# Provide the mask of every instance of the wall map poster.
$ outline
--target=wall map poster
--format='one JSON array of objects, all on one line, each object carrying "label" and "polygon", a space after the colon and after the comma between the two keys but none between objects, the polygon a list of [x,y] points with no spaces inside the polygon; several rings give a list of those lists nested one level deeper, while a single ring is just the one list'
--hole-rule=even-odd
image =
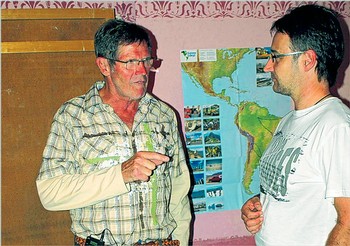
[{"label": "wall map poster", "polygon": [[184,118],[186,145],[194,179],[194,187],[191,195],[195,212],[200,213],[239,209],[246,199],[259,192],[259,182],[258,161],[270,140],[275,129],[281,117],[291,110],[291,102],[289,97],[275,93],[272,89],[272,82],[270,73],[264,73],[263,68],[268,60],[269,48],[257,48],[237,48],[215,49],[181,50],[181,67],[184,102]]}]

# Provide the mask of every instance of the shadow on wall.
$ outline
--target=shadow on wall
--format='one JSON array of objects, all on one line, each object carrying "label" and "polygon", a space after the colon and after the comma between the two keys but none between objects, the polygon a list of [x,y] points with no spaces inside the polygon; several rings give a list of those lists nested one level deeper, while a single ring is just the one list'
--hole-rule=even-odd
[{"label": "shadow on wall", "polygon": [[343,103],[350,107],[350,101],[341,97],[338,92],[339,89],[344,85],[345,81],[345,74],[346,70],[349,66],[350,60],[350,37],[349,28],[344,19],[340,18],[339,19],[342,29],[344,37],[344,46],[345,50],[344,51],[344,59],[339,69],[337,78],[337,82],[331,89],[331,93],[339,98],[343,101]]}]

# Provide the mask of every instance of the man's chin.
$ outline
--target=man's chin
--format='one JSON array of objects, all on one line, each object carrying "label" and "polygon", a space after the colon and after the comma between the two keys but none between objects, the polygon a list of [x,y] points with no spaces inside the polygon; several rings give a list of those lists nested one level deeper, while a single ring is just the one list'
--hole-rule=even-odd
[{"label": "man's chin", "polygon": [[280,94],[284,94],[280,87],[275,83],[274,83],[272,87],[273,91],[276,93]]},{"label": "man's chin", "polygon": [[274,92],[279,93],[279,89],[277,84],[274,80],[273,83],[272,88]]},{"label": "man's chin", "polygon": [[138,94],[133,96],[133,100],[138,101],[142,99],[146,94],[147,91],[145,89],[144,91]]}]

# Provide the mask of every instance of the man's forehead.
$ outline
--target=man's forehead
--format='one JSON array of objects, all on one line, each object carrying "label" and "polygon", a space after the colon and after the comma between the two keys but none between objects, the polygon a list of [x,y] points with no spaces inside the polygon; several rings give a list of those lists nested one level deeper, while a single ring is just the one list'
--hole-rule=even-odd
[{"label": "man's forehead", "polygon": [[285,33],[276,32],[274,36],[272,41],[271,50],[272,51],[278,51],[282,50],[285,51],[290,49],[290,38],[288,34],[283,34]]},{"label": "man's forehead", "polygon": [[137,42],[135,43],[133,43],[124,45],[120,45],[118,49],[118,56],[125,56],[138,54],[143,55],[149,55],[149,50],[147,44],[144,42],[141,43]]}]

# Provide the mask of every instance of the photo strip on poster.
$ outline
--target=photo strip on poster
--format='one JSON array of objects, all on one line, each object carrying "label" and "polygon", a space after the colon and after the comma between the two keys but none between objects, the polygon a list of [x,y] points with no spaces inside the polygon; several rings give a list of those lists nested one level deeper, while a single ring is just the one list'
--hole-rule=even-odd
[{"label": "photo strip on poster", "polygon": [[282,116],[286,114],[291,108],[291,100],[273,92],[272,87],[273,83],[270,74],[263,71],[269,57],[270,48],[251,48],[181,50],[181,67],[184,102],[184,122],[186,146],[194,182],[191,195],[195,213],[201,213],[240,209],[245,200],[259,192],[258,163],[259,157],[271,138],[274,130]]}]

